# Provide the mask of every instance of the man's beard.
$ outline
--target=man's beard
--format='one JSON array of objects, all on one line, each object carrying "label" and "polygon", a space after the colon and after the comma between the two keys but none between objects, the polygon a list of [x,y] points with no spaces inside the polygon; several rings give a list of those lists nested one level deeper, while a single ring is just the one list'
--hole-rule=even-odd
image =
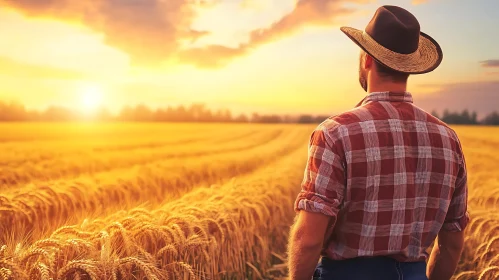
[{"label": "man's beard", "polygon": [[366,76],[366,72],[361,70],[363,69],[360,66],[359,68],[359,80],[361,87],[365,90],[363,91],[367,92],[368,86],[367,78]]}]

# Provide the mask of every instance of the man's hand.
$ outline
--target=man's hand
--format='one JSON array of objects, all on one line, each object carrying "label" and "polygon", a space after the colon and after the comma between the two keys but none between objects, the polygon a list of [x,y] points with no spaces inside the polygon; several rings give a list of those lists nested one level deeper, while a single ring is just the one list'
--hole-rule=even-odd
[{"label": "man's hand", "polygon": [[464,232],[452,232],[441,230],[438,235],[437,241],[436,241],[430,256],[427,267],[427,275],[430,280],[447,280],[451,278],[455,271],[459,261],[464,245]]},{"label": "man's hand", "polygon": [[316,267],[320,256],[328,226],[331,217],[318,213],[307,212],[302,210],[298,213],[296,221],[291,231],[290,236],[288,252],[288,262],[290,280],[308,280],[312,279]]}]

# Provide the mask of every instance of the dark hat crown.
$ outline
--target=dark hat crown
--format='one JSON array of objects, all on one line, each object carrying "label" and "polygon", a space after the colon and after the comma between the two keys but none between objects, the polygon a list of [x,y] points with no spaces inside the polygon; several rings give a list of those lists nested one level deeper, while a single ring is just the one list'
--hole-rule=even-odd
[{"label": "dark hat crown", "polygon": [[394,52],[402,54],[409,54],[414,52],[418,49],[420,34],[420,25],[415,16],[408,11],[400,7],[386,5],[379,8],[365,29],[365,32],[371,36],[374,40],[384,47]]}]

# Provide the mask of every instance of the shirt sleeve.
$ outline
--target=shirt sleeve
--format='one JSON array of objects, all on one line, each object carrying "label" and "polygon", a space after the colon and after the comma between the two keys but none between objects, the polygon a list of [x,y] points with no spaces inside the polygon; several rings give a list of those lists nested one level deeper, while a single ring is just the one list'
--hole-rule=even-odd
[{"label": "shirt sleeve", "polygon": [[323,129],[317,129],[311,135],[308,152],[308,158],[300,191],[295,202],[295,211],[305,210],[304,211],[320,213],[329,216],[337,216],[340,206],[343,201],[345,189],[345,169],[339,152],[335,144],[329,142]]},{"label": "shirt sleeve", "polygon": [[463,155],[462,159],[456,179],[455,188],[442,229],[446,231],[454,232],[458,232],[463,231],[466,227],[470,219],[467,207],[468,194],[467,173],[466,165],[465,160]]}]

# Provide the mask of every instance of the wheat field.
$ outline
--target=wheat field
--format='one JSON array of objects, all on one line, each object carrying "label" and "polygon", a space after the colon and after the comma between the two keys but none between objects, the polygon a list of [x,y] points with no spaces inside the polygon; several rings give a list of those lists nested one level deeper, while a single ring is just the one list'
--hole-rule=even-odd
[{"label": "wheat field", "polygon": [[[120,123],[98,124],[25,124],[0,124],[0,191],[0,279],[243,279],[275,279],[285,277],[287,236],[295,215],[292,208],[303,174],[309,136],[314,127],[310,125],[205,124],[144,124]],[[455,127],[463,143],[469,171],[469,205],[471,217],[462,258],[454,279],[499,279],[499,174],[495,166],[499,159],[499,129],[486,127]]]}]

